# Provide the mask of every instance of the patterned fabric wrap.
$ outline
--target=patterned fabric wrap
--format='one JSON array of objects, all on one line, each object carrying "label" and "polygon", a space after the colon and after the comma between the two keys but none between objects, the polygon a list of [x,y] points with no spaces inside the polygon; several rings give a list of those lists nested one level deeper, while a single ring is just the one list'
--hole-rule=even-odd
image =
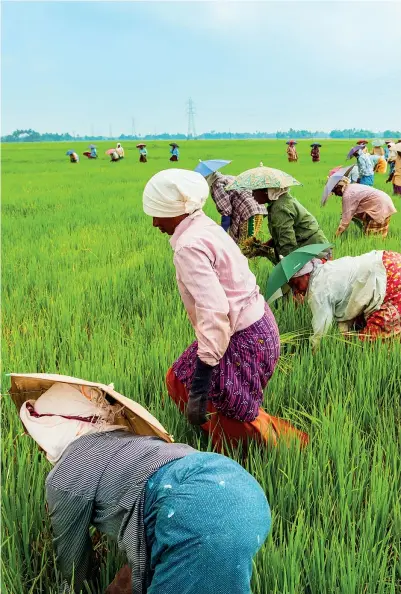
[{"label": "patterned fabric wrap", "polygon": [[157,471],[149,480],[146,488],[144,516],[147,540],[149,544],[152,574],[147,594],[249,594],[252,571],[252,560],[263,543],[271,528],[271,513],[265,494],[258,482],[237,463],[223,456],[212,453],[194,453]]},{"label": "patterned fabric wrap", "polygon": [[232,176],[224,176],[217,172],[216,179],[211,188],[211,195],[216,205],[218,212],[222,215],[231,216],[229,233],[236,243],[240,242],[241,229],[245,223],[246,227],[248,220],[255,215],[267,215],[267,209],[265,205],[259,205],[253,197],[251,191],[247,190],[236,190],[226,191],[226,186],[236,179]]},{"label": "patterned fabric wrap", "polygon": [[399,186],[395,184],[393,184],[393,194],[396,195],[401,195],[401,186]]},{"label": "patterned fabric wrap", "polygon": [[386,219],[383,223],[379,223],[375,221],[367,214],[363,219],[363,230],[365,235],[380,235],[384,238],[386,238],[388,234],[389,226],[391,217],[386,218]]},{"label": "patterned fabric wrap", "polygon": [[[266,303],[264,316],[257,322],[245,329],[233,334],[226,352],[214,370],[209,395],[215,408],[227,417],[242,421],[252,421],[257,417],[259,407],[263,400],[263,392],[274,371],[280,352],[280,344],[278,327],[270,309]],[[177,377],[189,391],[193,376],[195,370],[198,345],[196,340],[180,357],[173,365],[173,369]]]},{"label": "patterned fabric wrap", "polygon": [[387,275],[387,279],[386,294],[382,306],[367,318],[367,325],[359,337],[363,340],[371,340],[377,338],[391,338],[396,336],[401,337],[401,254],[396,252],[384,251],[383,256],[383,263],[385,267]]}]

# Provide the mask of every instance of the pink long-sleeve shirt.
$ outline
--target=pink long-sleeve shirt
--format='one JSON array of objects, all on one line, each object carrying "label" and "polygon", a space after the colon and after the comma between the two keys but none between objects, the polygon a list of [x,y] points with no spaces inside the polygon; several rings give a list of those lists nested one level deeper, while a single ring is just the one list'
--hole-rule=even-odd
[{"label": "pink long-sleeve shirt", "polygon": [[346,229],[355,215],[360,215],[364,213],[368,214],[372,219],[379,223],[383,223],[388,217],[397,212],[390,196],[383,191],[367,186],[360,184],[349,184],[344,191],[342,202],[342,216],[339,228],[341,232]]},{"label": "pink long-sleeve shirt", "polygon": [[198,356],[202,361],[211,366],[217,365],[227,349],[231,337],[235,332],[245,329],[264,316],[265,301],[259,290],[254,274],[250,271],[247,260],[242,254],[239,248],[224,230],[200,210],[185,219],[178,225],[170,241],[174,254],[174,262],[179,291],[198,340]]}]

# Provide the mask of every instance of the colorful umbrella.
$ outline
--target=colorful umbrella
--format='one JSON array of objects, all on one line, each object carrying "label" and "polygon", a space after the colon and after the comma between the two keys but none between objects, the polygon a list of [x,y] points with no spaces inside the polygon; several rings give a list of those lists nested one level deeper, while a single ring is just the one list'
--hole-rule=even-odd
[{"label": "colorful umbrella", "polygon": [[260,167],[259,167],[245,171],[238,176],[230,183],[226,186],[225,190],[244,189],[252,190],[270,188],[284,188],[297,185],[303,185],[292,176],[280,170],[268,167]]},{"label": "colorful umbrella", "polygon": [[317,147],[321,147],[322,145],[318,143],[312,143],[310,146],[312,147],[317,146]]},{"label": "colorful umbrella", "polygon": [[296,144],[298,143],[294,140],[289,140],[285,143],[288,145],[289,144]]},{"label": "colorful umbrella", "polygon": [[329,248],[333,247],[334,244],[326,243],[324,244],[313,244],[304,246],[292,252],[280,261],[280,263],[275,266],[268,279],[265,297],[266,301],[269,301],[274,294],[294,276],[304,265]]},{"label": "colorful umbrella", "polygon": [[355,156],[359,151],[363,149],[363,147],[361,146],[354,146],[349,152],[347,156],[347,160],[348,160]]},{"label": "colorful umbrella", "polygon": [[197,166],[194,171],[199,173],[203,176],[206,177],[212,174],[217,171],[221,168],[231,163],[231,161],[225,160],[219,160],[211,160],[201,161]]},{"label": "colorful umbrella", "polygon": [[175,143],[170,143],[169,146],[174,147],[180,148],[179,147],[179,145]]},{"label": "colorful umbrella", "polygon": [[66,153],[67,156],[69,156],[75,152],[74,150],[68,150]]},{"label": "colorful umbrella", "polygon": [[117,150],[114,148],[110,148],[112,149],[108,149],[105,153],[106,155],[110,155],[114,153]]},{"label": "colorful umbrella", "polygon": [[356,144],[359,145],[364,145],[368,144],[368,141],[363,139],[359,139],[361,140],[358,140]]},{"label": "colorful umbrella", "polygon": [[342,178],[350,173],[352,166],[351,167],[337,168],[335,172],[331,174],[327,182],[322,195],[321,205],[324,206],[333,190],[337,184]]},{"label": "colorful umbrella", "polygon": [[342,165],[340,166],[338,166],[329,171],[329,177],[335,173],[343,167]]},{"label": "colorful umbrella", "polygon": [[382,140],[378,139],[372,141],[372,146],[376,147],[380,147],[383,146],[384,142]]}]

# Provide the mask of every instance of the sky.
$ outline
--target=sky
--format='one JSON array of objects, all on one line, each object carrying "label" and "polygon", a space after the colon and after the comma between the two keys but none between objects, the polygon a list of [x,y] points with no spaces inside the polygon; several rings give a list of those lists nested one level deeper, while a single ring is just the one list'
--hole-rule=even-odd
[{"label": "sky", "polygon": [[80,134],[113,135],[131,134],[133,117],[137,134],[187,132],[187,101],[190,96],[194,100],[196,132],[217,131],[274,131],[290,129],[329,130],[336,128],[368,128],[376,131],[401,128],[401,78],[399,72],[401,61],[401,44],[395,41],[393,24],[401,21],[401,3],[380,1],[259,2],[247,1],[176,2],[26,1],[2,1],[2,135],[17,129],[32,128],[40,132],[67,132]]}]

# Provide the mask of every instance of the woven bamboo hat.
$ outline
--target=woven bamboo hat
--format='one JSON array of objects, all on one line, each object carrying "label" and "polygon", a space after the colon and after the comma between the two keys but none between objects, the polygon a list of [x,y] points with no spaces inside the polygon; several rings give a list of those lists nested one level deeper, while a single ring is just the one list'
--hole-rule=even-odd
[{"label": "woven bamboo hat", "polygon": [[107,400],[112,404],[118,403],[122,405],[122,409],[116,417],[114,423],[120,425],[127,427],[130,431],[138,435],[149,436],[155,436],[160,438],[167,442],[173,443],[173,438],[153,415],[150,414],[146,409],[136,402],[115,391],[113,384],[107,385],[100,383],[91,382],[77,378],[55,374],[21,374],[11,373],[11,387],[9,392],[18,412],[25,401],[30,400],[36,400],[55,383],[64,383],[82,387],[83,394],[89,397],[85,393],[85,388],[96,388],[100,390],[104,393]]}]

